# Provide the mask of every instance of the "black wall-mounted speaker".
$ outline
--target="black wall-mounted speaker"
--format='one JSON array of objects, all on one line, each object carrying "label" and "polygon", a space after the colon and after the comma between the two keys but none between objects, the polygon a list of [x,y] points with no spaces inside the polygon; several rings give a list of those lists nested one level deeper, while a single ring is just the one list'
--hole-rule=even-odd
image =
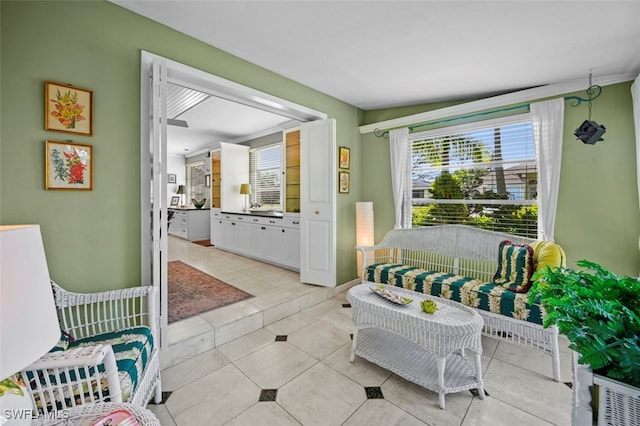
[{"label": "black wall-mounted speaker", "polygon": [[586,120],[575,130],[574,135],[585,144],[594,144],[599,141],[603,141],[602,136],[606,131],[605,125],[600,125],[594,121]]}]

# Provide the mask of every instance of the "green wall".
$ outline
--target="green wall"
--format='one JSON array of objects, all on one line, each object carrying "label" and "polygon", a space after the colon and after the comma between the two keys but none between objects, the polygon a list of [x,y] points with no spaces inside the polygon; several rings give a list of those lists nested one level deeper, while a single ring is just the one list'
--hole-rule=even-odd
[{"label": "green wall", "polygon": [[[108,2],[46,1],[0,1],[1,37],[0,90],[2,94],[0,109],[0,224],[37,223],[41,225],[51,277],[69,290],[95,290],[140,285],[140,51],[145,50],[326,113],[337,120],[337,145],[352,148],[351,171],[354,177],[360,175],[360,136],[357,128],[362,113],[356,108],[200,42]],[[94,137],[44,131],[44,80],[63,82],[94,91]],[[93,191],[45,191],[44,186],[44,152],[45,140],[68,140],[94,145],[94,187]],[[337,196],[338,265],[337,282],[341,284],[357,276],[353,248],[355,244],[354,203],[360,199],[362,181],[352,178],[351,194]]]},{"label": "green wall", "polygon": [[[636,185],[635,142],[630,82],[604,87],[601,96],[593,102],[593,119],[607,128],[604,140],[592,146],[583,145],[572,133],[588,116],[586,103],[574,108],[569,101],[565,103],[565,123],[559,195],[555,231],[556,241],[566,249],[569,266],[575,267],[575,262],[581,259],[588,259],[599,263],[617,273],[636,276],[640,268],[640,254],[638,250],[638,238],[640,234],[640,213],[638,209],[638,191]],[[362,179],[366,184],[362,191],[363,200],[374,201],[376,241],[380,241],[388,230],[392,229],[395,220],[390,179],[389,150],[388,138],[380,138],[367,133],[362,139],[362,163],[368,165],[363,171]],[[363,125],[407,115],[405,108],[366,112],[363,117]],[[413,108],[409,114],[438,109],[452,104],[433,104]],[[567,95],[587,96],[583,91]]]}]

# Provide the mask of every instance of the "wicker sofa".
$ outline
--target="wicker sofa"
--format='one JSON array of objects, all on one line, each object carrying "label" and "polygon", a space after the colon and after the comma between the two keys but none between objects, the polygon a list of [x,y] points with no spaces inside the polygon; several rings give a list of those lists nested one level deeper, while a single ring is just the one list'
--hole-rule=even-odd
[{"label": "wicker sofa", "polygon": [[31,395],[35,408],[42,415],[73,407],[96,402],[129,403],[144,407],[153,396],[158,404],[162,399],[159,362],[157,300],[157,288],[150,286],[139,287],[95,293],[71,293],[52,282],[52,286],[61,329],[61,340],[51,351],[19,373]]},{"label": "wicker sofa", "polygon": [[362,276],[364,282],[384,283],[456,301],[476,309],[484,319],[483,334],[543,351],[552,357],[553,380],[560,381],[560,361],[557,326],[542,328],[544,313],[542,306],[528,303],[528,294],[511,291],[493,281],[499,266],[499,246],[505,241],[532,247],[534,268],[565,264],[565,257],[561,247],[552,242],[542,241],[461,225],[443,225],[420,228],[390,230],[381,242],[375,246],[355,247],[362,255]]}]

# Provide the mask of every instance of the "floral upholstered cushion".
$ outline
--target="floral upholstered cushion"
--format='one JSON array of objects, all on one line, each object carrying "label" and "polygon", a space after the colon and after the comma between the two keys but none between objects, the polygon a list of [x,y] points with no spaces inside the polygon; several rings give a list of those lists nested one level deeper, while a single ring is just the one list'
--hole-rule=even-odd
[{"label": "floral upholstered cushion", "polygon": [[[154,348],[153,336],[150,329],[145,325],[103,334],[88,338],[78,339],[68,345],[69,349],[104,344],[111,345],[115,355],[122,395],[123,402],[128,402],[137,387]],[[65,388],[63,399],[67,400],[67,406],[72,398],[79,404],[91,393],[84,387],[81,392],[76,385]],[[95,399],[109,401],[107,379],[102,364],[98,368],[103,395],[94,394]],[[88,368],[86,372],[83,368],[78,370],[80,377],[84,379],[95,374],[94,368]],[[53,383],[68,383],[68,378],[50,375],[49,380]],[[76,373],[72,371],[69,378],[72,382],[77,379]],[[36,405],[39,409],[43,404],[36,394]],[[28,380],[36,380],[30,373]],[[47,405],[51,407],[51,403],[47,398]],[[58,409],[63,408],[58,402]],[[56,399],[61,398],[56,394]]]},{"label": "floral upholstered cushion", "polygon": [[494,283],[487,283],[468,277],[392,263],[379,263],[367,266],[366,279],[371,282],[388,284],[431,295],[453,300],[468,306],[509,317],[542,325],[544,313],[542,307],[536,304],[529,304],[527,293],[516,293]]},{"label": "floral upholstered cushion", "polygon": [[502,241],[499,246],[498,255],[498,268],[493,279],[494,283],[514,292],[519,293],[526,293],[531,287],[531,277],[533,273],[534,264],[533,257],[533,248],[526,244],[519,244],[506,241]]},{"label": "floral upholstered cushion", "polygon": [[128,401],[131,395],[136,388],[149,360],[154,347],[153,337],[149,328],[145,326],[141,326],[117,331],[77,340],[69,346],[69,348],[95,345],[100,344],[108,344],[112,346],[115,356],[121,383],[123,401]]}]

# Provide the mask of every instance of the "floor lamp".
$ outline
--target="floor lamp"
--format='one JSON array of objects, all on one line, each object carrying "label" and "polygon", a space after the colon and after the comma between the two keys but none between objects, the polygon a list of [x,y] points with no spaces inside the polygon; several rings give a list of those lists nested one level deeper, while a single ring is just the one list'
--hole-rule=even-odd
[{"label": "floor lamp", "polygon": [[[372,246],[375,244],[374,239],[374,219],[373,202],[356,202],[356,246]],[[362,263],[363,259],[358,251],[357,256],[358,277],[363,278]]]}]

